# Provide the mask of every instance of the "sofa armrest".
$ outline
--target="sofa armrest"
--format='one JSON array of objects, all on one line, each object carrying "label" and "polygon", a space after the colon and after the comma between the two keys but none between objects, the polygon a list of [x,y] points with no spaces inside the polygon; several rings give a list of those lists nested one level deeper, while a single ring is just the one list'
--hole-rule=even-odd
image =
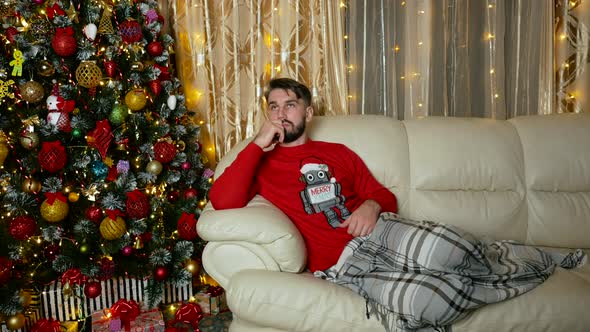
[{"label": "sofa armrest", "polygon": [[296,228],[285,214],[261,196],[255,196],[246,207],[237,209],[214,210],[209,203],[201,214],[196,227],[201,238],[208,242],[203,252],[203,265],[208,274],[212,277],[223,287],[227,286],[229,280],[234,273],[244,269],[262,269],[276,271],[299,272],[304,269],[306,261],[306,251],[304,241]]}]

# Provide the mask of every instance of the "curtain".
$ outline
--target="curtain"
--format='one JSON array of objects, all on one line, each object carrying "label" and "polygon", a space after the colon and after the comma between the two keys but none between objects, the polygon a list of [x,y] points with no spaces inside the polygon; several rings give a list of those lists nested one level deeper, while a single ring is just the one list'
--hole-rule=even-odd
[{"label": "curtain", "polygon": [[486,117],[503,119],[523,114],[552,113],[553,93],[552,49],[553,41],[553,2],[533,0],[495,0],[481,1],[459,0],[425,0],[393,1],[349,0],[347,20],[349,71],[350,92],[349,105],[351,113],[370,114],[382,114],[402,119],[433,115]]},{"label": "curtain", "polygon": [[[271,77],[290,77],[306,83],[311,88],[316,114],[348,114],[346,95],[346,82],[343,37],[343,9],[336,0],[297,1],[269,0],[178,0],[168,2],[167,9],[176,41],[176,67],[183,86],[188,108],[197,112],[200,121],[210,140],[203,145],[210,158],[219,159],[236,143],[255,134],[258,126],[265,118],[264,87]],[[161,5],[167,2],[160,0]]]},{"label": "curtain", "polygon": [[183,82],[188,107],[197,113],[205,133],[203,141],[206,155],[216,161],[228,152],[235,143],[255,134],[265,115],[263,88],[271,77],[287,76],[306,82],[312,89],[316,114],[383,114],[400,120],[428,116],[483,117],[505,119],[521,115],[587,111],[590,102],[585,94],[589,91],[590,75],[587,70],[590,14],[590,0],[261,0],[159,0],[170,20],[170,28],[174,31],[178,75]]}]

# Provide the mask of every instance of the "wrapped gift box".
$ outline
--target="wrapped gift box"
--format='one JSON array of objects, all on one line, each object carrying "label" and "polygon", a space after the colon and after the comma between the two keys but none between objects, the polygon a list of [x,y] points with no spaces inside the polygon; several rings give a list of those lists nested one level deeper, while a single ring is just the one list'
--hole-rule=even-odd
[{"label": "wrapped gift box", "polygon": [[[62,321],[60,322],[62,327],[62,332],[76,332],[83,331],[84,329],[85,321],[83,320],[81,321]],[[85,331],[89,331],[91,330],[87,330]]]},{"label": "wrapped gift box", "polygon": [[[61,282],[55,282],[45,287],[41,293],[42,314],[44,318],[51,318],[62,321],[68,321],[77,320],[90,315],[96,311],[108,308],[119,299],[123,298],[143,303],[144,295],[144,289],[147,285],[148,280],[122,277],[117,277],[105,281],[101,281],[102,293],[97,297],[92,299],[84,297],[82,287],[73,287],[72,289],[74,294],[67,296],[63,295],[63,287]],[[172,303],[180,301],[188,300],[192,294],[192,284],[190,283],[182,287],[177,287],[167,282],[164,287],[164,303]]]},{"label": "wrapped gift box", "polygon": [[195,302],[199,305],[201,309],[204,314],[217,314],[224,311],[228,309],[225,296],[225,293],[221,287],[217,286],[209,286],[208,288],[200,291],[193,295]]},{"label": "wrapped gift box", "polygon": [[[161,312],[157,309],[152,309],[147,311],[142,312],[138,317],[131,321],[130,332],[156,332],[165,331],[165,324]],[[91,331],[96,332],[104,332],[125,331],[123,324],[119,318],[110,318],[101,310],[92,314],[92,320]]]}]

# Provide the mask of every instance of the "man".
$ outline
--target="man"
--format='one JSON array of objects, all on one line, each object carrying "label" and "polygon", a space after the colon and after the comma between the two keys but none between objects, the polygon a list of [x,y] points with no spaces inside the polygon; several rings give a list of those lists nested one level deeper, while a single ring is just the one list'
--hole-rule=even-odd
[{"label": "man", "polygon": [[215,209],[241,208],[256,194],[260,194],[284,212],[293,221],[305,240],[308,252],[308,267],[311,271],[324,270],[335,264],[347,243],[354,237],[368,235],[374,229],[380,212],[397,212],[397,202],[395,196],[375,179],[361,159],[344,145],[311,140],[308,136],[306,129],[313,116],[310,90],[304,85],[287,77],[270,80],[265,96],[268,106],[268,119],[253,140],[215,182],[209,193],[210,201]]},{"label": "man", "polygon": [[308,267],[317,276],[349,288],[367,299],[367,315],[374,312],[387,331],[427,329],[440,331],[471,311],[490,303],[502,301],[527,292],[545,281],[552,273],[557,264],[567,269],[582,265],[588,257],[580,249],[567,254],[545,252],[537,248],[508,241],[485,243],[459,228],[427,221],[408,220],[396,215],[397,205],[395,196],[376,181],[359,157],[344,145],[310,140],[305,126],[314,117],[309,89],[294,80],[283,78],[272,80],[266,93],[269,117],[254,139],[216,181],[210,191],[210,200],[216,209],[241,208],[256,194],[260,194],[286,213],[302,234],[308,248]]}]

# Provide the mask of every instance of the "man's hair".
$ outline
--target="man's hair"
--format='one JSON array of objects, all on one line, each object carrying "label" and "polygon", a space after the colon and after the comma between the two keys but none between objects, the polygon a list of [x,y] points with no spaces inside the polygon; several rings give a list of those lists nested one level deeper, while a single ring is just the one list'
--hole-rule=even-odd
[{"label": "man's hair", "polygon": [[298,99],[303,99],[305,106],[310,106],[312,99],[311,92],[307,86],[295,80],[288,78],[276,78],[270,80],[267,86],[265,93],[265,98],[268,103],[268,98],[271,91],[276,89],[289,90],[295,94]]}]

